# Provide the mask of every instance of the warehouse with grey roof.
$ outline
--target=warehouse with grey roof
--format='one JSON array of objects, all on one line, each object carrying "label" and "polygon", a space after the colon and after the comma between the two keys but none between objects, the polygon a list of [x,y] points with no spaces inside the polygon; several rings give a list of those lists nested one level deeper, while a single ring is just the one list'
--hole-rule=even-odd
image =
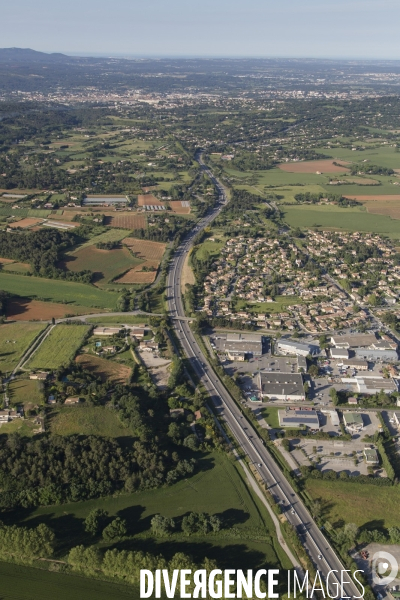
[{"label": "warehouse with grey roof", "polygon": [[263,398],[268,398],[272,400],[297,401],[305,400],[305,395],[303,383],[303,379],[301,373],[270,372],[260,372],[258,380],[260,393]]}]

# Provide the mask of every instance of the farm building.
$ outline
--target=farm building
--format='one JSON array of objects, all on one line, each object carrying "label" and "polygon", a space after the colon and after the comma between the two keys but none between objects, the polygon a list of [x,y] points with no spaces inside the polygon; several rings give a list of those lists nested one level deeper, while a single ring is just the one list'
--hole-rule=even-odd
[{"label": "farm building", "polygon": [[291,400],[296,401],[305,399],[305,394],[303,384],[303,379],[301,373],[293,373],[263,372],[259,374],[259,388],[262,397],[267,397],[271,399],[275,399],[288,401]]},{"label": "farm building", "polygon": [[4,409],[6,410],[0,410],[0,423],[3,423],[11,421],[18,418],[21,418],[21,413],[18,412],[14,410]]},{"label": "farm building", "polygon": [[131,331],[131,336],[137,338],[135,339],[140,339],[144,337],[145,333],[145,329],[143,328],[132,328]]},{"label": "farm building", "polygon": [[122,328],[116,327],[97,327],[93,330],[92,334],[95,336],[111,336],[119,334],[122,330]]},{"label": "farm building", "polygon": [[320,426],[318,414],[315,410],[291,410],[288,409],[284,410],[279,410],[278,413],[279,423],[281,427],[292,427],[297,428],[303,426],[315,431],[320,429]]},{"label": "farm building", "polygon": [[29,378],[32,380],[38,380],[43,381],[47,380],[49,374],[45,372],[32,372],[31,374],[30,372]]},{"label": "farm building", "polygon": [[67,397],[64,403],[66,405],[74,405],[79,403],[80,402],[80,398],[78,397]]}]

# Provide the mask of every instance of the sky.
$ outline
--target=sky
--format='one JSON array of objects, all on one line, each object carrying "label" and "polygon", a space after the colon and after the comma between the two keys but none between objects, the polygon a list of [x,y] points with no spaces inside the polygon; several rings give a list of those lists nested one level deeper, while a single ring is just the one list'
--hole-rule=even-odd
[{"label": "sky", "polygon": [[62,52],[69,54],[116,56],[147,56],[282,57],[350,58],[367,59],[400,59],[400,46],[399,42],[400,0],[167,0],[71,0],[64,2],[57,0],[14,0],[4,3],[1,12],[1,27],[0,46],[29,48],[46,52]]}]

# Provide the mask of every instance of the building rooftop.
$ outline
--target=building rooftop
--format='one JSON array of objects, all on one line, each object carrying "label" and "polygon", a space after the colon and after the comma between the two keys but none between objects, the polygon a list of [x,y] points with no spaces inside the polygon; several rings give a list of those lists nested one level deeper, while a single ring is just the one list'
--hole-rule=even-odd
[{"label": "building rooftop", "polygon": [[260,372],[260,378],[261,392],[268,396],[282,395],[287,396],[304,396],[303,379],[301,373],[287,373],[283,372],[279,373],[275,372]]},{"label": "building rooftop", "polygon": [[376,334],[371,333],[366,334],[358,334],[350,335],[332,336],[331,339],[332,343],[337,347],[345,347],[349,348],[356,347],[368,347],[377,342]]},{"label": "building rooftop", "polygon": [[317,412],[313,410],[308,411],[304,410],[279,410],[278,414],[280,426],[291,427],[289,426],[297,427],[301,425],[304,425],[313,429],[319,429],[320,426]]},{"label": "building rooftop", "polygon": [[343,414],[344,420],[347,425],[352,424],[357,424],[363,425],[363,420],[362,415],[361,413],[353,412],[348,412]]}]

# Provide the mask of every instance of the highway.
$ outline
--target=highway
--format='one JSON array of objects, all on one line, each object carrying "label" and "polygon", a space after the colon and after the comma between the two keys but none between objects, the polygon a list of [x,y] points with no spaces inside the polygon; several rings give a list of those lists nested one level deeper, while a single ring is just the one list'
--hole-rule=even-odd
[{"label": "highway", "polygon": [[[197,343],[187,321],[175,318],[185,316],[181,293],[181,275],[185,259],[198,233],[213,221],[222,209],[227,200],[224,188],[207,166],[203,163],[202,154],[198,153],[196,157],[202,169],[207,172],[219,192],[218,202],[211,212],[201,219],[190,233],[184,239],[171,259],[167,280],[167,295],[168,309],[176,335],[193,369],[201,380],[210,396],[220,417],[225,421],[232,435],[236,440],[238,445],[257,469],[276,501],[280,503],[282,510],[290,523],[295,527],[308,554],[324,580],[330,570],[338,570],[338,580],[331,575],[329,580],[333,583],[340,581],[340,572],[345,569],[327,540],[314,521],[303,503],[283,474],[255,430],[242,414],[238,406],[218,378]],[[338,597],[359,597],[361,593],[353,582],[344,584],[342,592],[338,591]],[[329,585],[333,597],[337,594],[335,586]],[[350,579],[349,574],[345,574],[345,581]]]}]

